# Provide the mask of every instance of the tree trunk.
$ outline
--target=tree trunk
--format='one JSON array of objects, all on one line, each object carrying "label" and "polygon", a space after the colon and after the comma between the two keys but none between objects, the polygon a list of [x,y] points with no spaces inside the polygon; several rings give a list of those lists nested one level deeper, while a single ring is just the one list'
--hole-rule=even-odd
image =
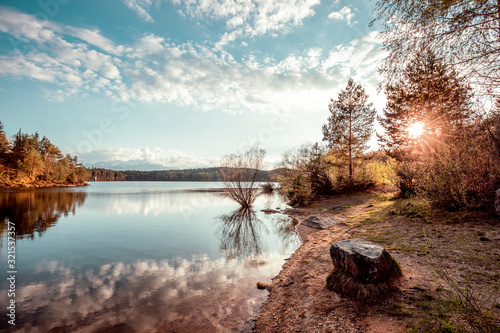
[{"label": "tree trunk", "polygon": [[348,160],[349,166],[349,182],[351,185],[352,181],[352,176],[353,172],[352,167],[352,111],[351,109],[349,116],[349,140],[348,144],[349,148],[349,162]]},{"label": "tree trunk", "polygon": [[499,26],[499,41],[500,39],[500,0],[497,0],[497,18]]}]

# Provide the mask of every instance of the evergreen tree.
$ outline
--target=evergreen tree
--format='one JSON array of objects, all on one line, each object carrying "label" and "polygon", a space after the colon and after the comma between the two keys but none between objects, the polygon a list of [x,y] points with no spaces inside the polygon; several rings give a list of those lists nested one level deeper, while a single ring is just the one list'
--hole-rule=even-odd
[{"label": "evergreen tree", "polygon": [[385,89],[387,100],[387,104],[382,117],[378,117],[378,121],[385,130],[384,134],[378,136],[381,144],[389,155],[401,161],[407,158],[417,139],[412,137],[408,130],[411,125],[418,122],[422,124],[427,144],[432,144],[433,140],[446,140],[453,139],[457,135],[469,116],[469,88],[463,84],[455,71],[449,70],[431,51],[426,51],[407,65],[402,74],[402,79],[394,84],[386,85]]},{"label": "evergreen tree", "polygon": [[0,173],[2,173],[5,168],[5,161],[7,158],[8,154],[10,151],[10,144],[7,138],[3,129],[3,125],[1,121],[0,122]]},{"label": "evergreen tree", "polygon": [[43,160],[45,166],[44,175],[45,180],[49,180],[54,172],[54,167],[57,159],[61,158],[62,156],[61,152],[58,147],[52,144],[49,139],[44,136],[40,142],[39,147],[39,152]]},{"label": "evergreen tree", "polygon": [[0,120],[0,159],[4,154],[8,153],[9,149],[10,149],[9,142],[7,138],[3,129],[3,124]]},{"label": "evergreen tree", "polygon": [[330,148],[340,153],[346,158],[349,172],[349,181],[352,182],[353,170],[353,160],[357,154],[362,153],[367,147],[367,143],[373,132],[373,124],[376,112],[371,103],[367,103],[369,97],[361,85],[357,84],[351,79],[349,79],[346,88],[340,91],[336,100],[331,99],[329,106],[329,110],[331,114],[326,124],[323,125],[323,141],[327,141]]}]

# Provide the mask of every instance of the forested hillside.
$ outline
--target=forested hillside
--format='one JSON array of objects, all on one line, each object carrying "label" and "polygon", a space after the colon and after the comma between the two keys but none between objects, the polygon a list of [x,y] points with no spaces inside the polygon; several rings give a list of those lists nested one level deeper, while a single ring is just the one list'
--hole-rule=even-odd
[{"label": "forested hillside", "polygon": [[[131,170],[125,171],[117,171],[99,168],[91,168],[89,171],[89,176],[88,180],[93,181],[222,181],[221,168],[206,168],[196,169],[174,170],[144,171]],[[273,171],[263,171],[259,171],[258,181],[268,181],[273,179],[273,175],[277,172]]]}]

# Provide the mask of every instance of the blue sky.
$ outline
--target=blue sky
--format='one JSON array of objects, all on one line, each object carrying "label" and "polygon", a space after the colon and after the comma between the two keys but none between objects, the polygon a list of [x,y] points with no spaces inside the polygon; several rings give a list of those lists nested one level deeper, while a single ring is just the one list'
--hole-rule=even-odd
[{"label": "blue sky", "polygon": [[176,168],[214,166],[221,156],[244,149],[257,142],[267,150],[270,164],[278,161],[285,150],[322,139],[321,127],[328,117],[328,104],[351,77],[364,86],[380,113],[384,103],[384,97],[376,92],[378,81],[377,66],[385,54],[379,36],[380,25],[369,26],[375,1],[311,0],[186,0],[37,0],[1,1],[0,11],[0,118],[9,136],[22,128],[23,132],[43,134],[66,153],[77,154],[83,163],[142,161]]}]

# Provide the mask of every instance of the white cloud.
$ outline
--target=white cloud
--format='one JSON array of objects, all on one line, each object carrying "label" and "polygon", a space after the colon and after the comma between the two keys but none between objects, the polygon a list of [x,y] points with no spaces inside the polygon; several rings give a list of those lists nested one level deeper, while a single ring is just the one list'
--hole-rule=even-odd
[{"label": "white cloud", "polygon": [[105,37],[101,35],[99,30],[96,29],[92,30],[72,27],[70,26],[65,26],[63,30],[58,28],[58,32],[62,33],[63,31],[75,37],[79,38],[87,43],[98,47],[102,50],[108,53],[115,55],[120,55],[124,52],[124,47],[120,45],[115,45],[112,41]]},{"label": "white cloud", "polygon": [[164,39],[153,34],[148,34],[139,39],[135,44],[131,52],[127,55],[132,58],[142,58],[149,55],[156,54],[160,53],[160,52],[164,51],[164,47],[165,43]]},{"label": "white cloud", "polygon": [[[55,35],[51,29],[45,22],[35,19],[33,15],[25,14],[2,7],[0,7],[0,31],[4,33],[8,33],[24,42],[29,41],[42,42],[42,43],[53,39]],[[15,47],[14,43],[12,46]]]},{"label": "white cloud", "polygon": [[123,3],[129,8],[136,12],[138,16],[142,19],[147,22],[154,22],[153,18],[151,16],[148,11],[154,1],[152,0],[122,0]]},{"label": "white cloud", "polygon": [[268,34],[275,35],[279,33],[285,33],[293,27],[302,25],[303,20],[308,17],[316,15],[312,8],[321,2],[317,0],[220,0],[216,1],[196,0],[192,0],[184,2],[177,0],[171,0],[175,5],[183,7],[181,13],[195,20],[208,19],[206,20],[225,21],[228,31],[224,33],[220,40],[216,45],[216,50],[221,50],[222,47],[238,38],[245,37],[253,37]]},{"label": "white cloud", "polygon": [[51,43],[56,42],[61,39],[58,35],[69,35],[80,39],[91,45],[95,46],[108,53],[115,55],[120,55],[124,49],[122,45],[117,45],[107,38],[101,35],[98,29],[91,30],[87,29],[61,25],[50,21],[43,21],[36,18],[35,16],[18,12],[4,7],[0,7],[0,31],[6,33],[10,34],[19,39],[20,43],[11,45],[15,48],[23,42]]},{"label": "white cloud", "polygon": [[328,15],[328,18],[342,21],[345,20],[349,26],[352,26],[357,23],[357,21],[353,22],[352,21],[355,15],[348,6],[344,6],[341,10],[337,12],[333,12]]},{"label": "white cloud", "polygon": [[126,148],[112,148],[95,150],[83,152],[76,152],[80,159],[91,165],[100,162],[105,162],[108,164],[114,164],[123,168],[127,166],[136,166],[141,163],[146,163],[152,165],[159,165],[168,168],[190,168],[203,167],[218,166],[220,162],[219,158],[207,158],[201,159],[189,154],[175,150],[164,150],[157,147],[151,149],[148,147],[140,149]]},{"label": "white cloud", "polygon": [[[141,103],[156,102],[191,106],[200,111],[219,110],[233,113],[247,110],[267,112],[306,112],[322,106],[331,96],[332,91],[344,85],[348,77],[353,76],[376,87],[378,79],[376,68],[377,62],[383,55],[377,33],[373,32],[346,45],[337,45],[330,49],[310,48],[299,54],[290,54],[280,59],[267,57],[260,58],[250,52],[242,59],[236,59],[224,50],[217,51],[208,44],[185,43],[181,44],[167,43],[162,37],[152,34],[143,35],[129,46],[116,45],[97,30],[87,30],[75,27],[62,27],[49,21],[39,21],[33,16],[0,8],[0,30],[26,43],[30,51],[22,53],[18,51],[0,57],[0,74],[20,78],[26,78],[60,85],[57,89],[47,91],[47,98],[53,101],[62,101],[68,98],[97,92],[121,100],[134,100]],[[287,9],[286,14],[276,12],[284,2],[265,1],[245,4],[229,1],[230,6],[223,8],[211,2],[192,1],[185,5],[192,11],[187,12],[190,16],[209,15],[216,17],[247,17],[243,8],[249,12],[260,10],[268,13],[282,24],[299,24],[301,19],[311,14],[311,5],[317,2],[295,1],[296,7]],[[226,36],[227,43],[241,36],[268,29],[253,21],[251,30],[238,26]],[[82,41],[73,41],[65,35],[79,36]],[[24,20],[26,24],[18,24],[18,19]],[[114,48],[116,53],[106,52]]]},{"label": "white cloud", "polygon": [[[0,74],[16,77],[27,77],[31,79],[53,83],[60,84],[63,88],[51,91],[45,90],[47,99],[54,101],[61,101],[70,96],[74,96],[81,92],[105,92],[109,89],[114,89],[121,84],[121,74],[117,66],[122,61],[113,55],[124,53],[124,47],[113,42],[100,34],[98,29],[91,30],[68,26],[64,26],[48,21],[40,21],[33,16],[5,8],[0,8],[0,30],[17,38],[17,44],[12,44],[15,48],[21,45],[32,50],[22,53],[17,50],[6,56],[0,56]],[[65,39],[67,35],[79,38],[82,42],[69,42]],[[111,55],[90,48],[91,45],[111,54]]]}]

